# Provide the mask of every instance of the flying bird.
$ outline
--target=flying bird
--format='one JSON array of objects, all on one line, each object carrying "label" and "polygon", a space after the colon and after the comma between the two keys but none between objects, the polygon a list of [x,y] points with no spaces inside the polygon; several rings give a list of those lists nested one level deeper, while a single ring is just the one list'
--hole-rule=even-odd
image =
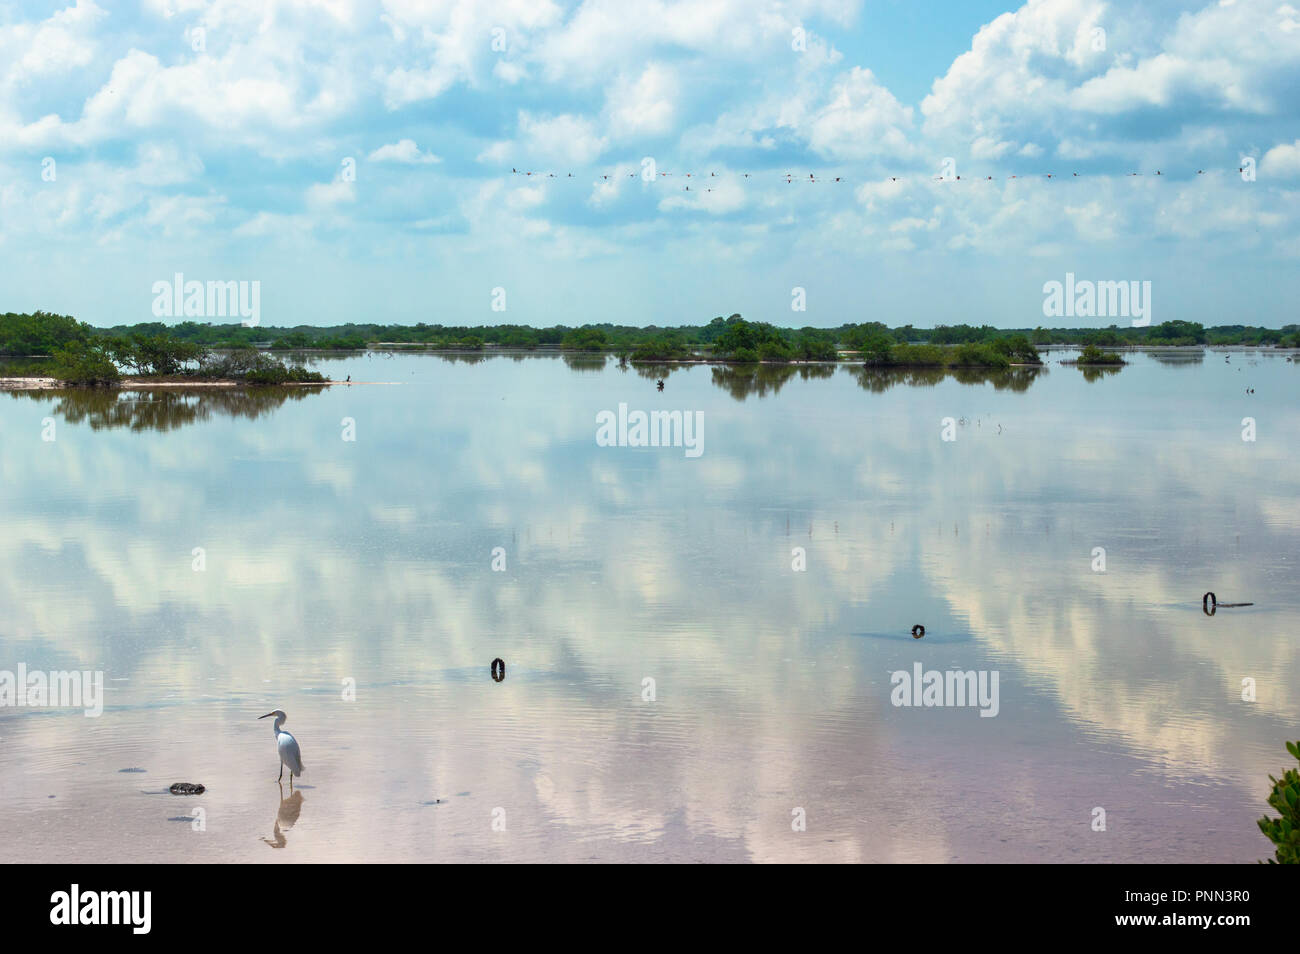
[{"label": "flying bird", "polygon": [[280,774],[277,781],[282,780],[284,768],[288,767],[291,774],[291,790],[293,783],[293,776],[300,776],[303,772],[304,768],[298,743],[292,734],[282,729],[282,725],[287,719],[286,713],[282,710],[276,709],[258,719],[262,719],[274,716],[273,731],[281,764]]}]

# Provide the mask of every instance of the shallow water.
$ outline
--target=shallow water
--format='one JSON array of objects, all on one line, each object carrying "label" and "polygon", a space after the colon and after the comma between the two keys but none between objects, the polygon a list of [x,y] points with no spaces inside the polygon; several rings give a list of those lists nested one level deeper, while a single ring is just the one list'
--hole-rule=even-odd
[{"label": "shallow water", "polygon": [[[1286,767],[1283,740],[1300,738],[1297,563],[1300,366],[1279,355],[1237,351],[1193,361],[1140,355],[1114,375],[1061,366],[1004,376],[865,373],[844,368],[737,371],[699,366],[647,373],[545,356],[464,361],[428,356],[360,356],[322,365],[331,376],[378,384],[286,394],[1,395],[0,669],[103,671],[103,716],[50,707],[0,708],[0,840],[5,861],[412,860],[1255,861],[1271,851],[1253,821],[1266,812],[1267,776]],[[619,406],[703,412],[703,449],[597,446],[596,415]],[[891,705],[891,672],[924,668],[998,672],[998,710]],[[282,797],[268,711],[281,707],[301,744],[307,773]],[[1202,613],[1203,592],[1255,605]],[[202,797],[164,794],[176,780],[206,784]],[[1257,440],[1242,441],[1242,418],[1256,419]],[[1094,547],[1105,548],[1106,572],[1094,572]]]}]

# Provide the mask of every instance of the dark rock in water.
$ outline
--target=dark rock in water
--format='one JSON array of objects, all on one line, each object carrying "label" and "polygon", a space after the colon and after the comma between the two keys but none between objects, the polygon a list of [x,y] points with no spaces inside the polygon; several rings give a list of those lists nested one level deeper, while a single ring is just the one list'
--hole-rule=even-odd
[{"label": "dark rock in water", "polygon": [[178,782],[171,785],[169,789],[170,793],[176,795],[193,795],[202,794],[205,790],[205,786],[201,784],[184,782]]}]

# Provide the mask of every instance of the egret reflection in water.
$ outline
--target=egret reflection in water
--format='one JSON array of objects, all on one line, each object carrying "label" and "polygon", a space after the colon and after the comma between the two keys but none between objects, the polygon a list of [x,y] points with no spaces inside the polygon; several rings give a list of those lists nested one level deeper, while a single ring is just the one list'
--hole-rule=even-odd
[{"label": "egret reflection in water", "polygon": [[262,840],[272,848],[284,848],[288,844],[284,832],[292,829],[299,819],[303,802],[303,794],[298,791],[293,791],[288,798],[284,797],[281,787],[279,806],[273,826],[273,835],[269,838],[263,836]]}]

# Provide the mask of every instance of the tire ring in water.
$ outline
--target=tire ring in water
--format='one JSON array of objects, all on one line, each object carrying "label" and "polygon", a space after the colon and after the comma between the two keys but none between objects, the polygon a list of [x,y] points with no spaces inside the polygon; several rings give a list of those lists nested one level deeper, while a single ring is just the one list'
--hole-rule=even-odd
[{"label": "tire ring in water", "polygon": [[921,624],[915,624],[912,628],[911,633],[914,639],[922,638],[925,634],[925,627]]},{"label": "tire ring in water", "polygon": [[493,680],[499,683],[505,679],[505,662],[500,658],[495,658],[491,664],[491,673]]},{"label": "tire ring in water", "polygon": [[1216,593],[1209,591],[1203,595],[1203,611],[1208,615],[1213,615],[1218,605]]}]

